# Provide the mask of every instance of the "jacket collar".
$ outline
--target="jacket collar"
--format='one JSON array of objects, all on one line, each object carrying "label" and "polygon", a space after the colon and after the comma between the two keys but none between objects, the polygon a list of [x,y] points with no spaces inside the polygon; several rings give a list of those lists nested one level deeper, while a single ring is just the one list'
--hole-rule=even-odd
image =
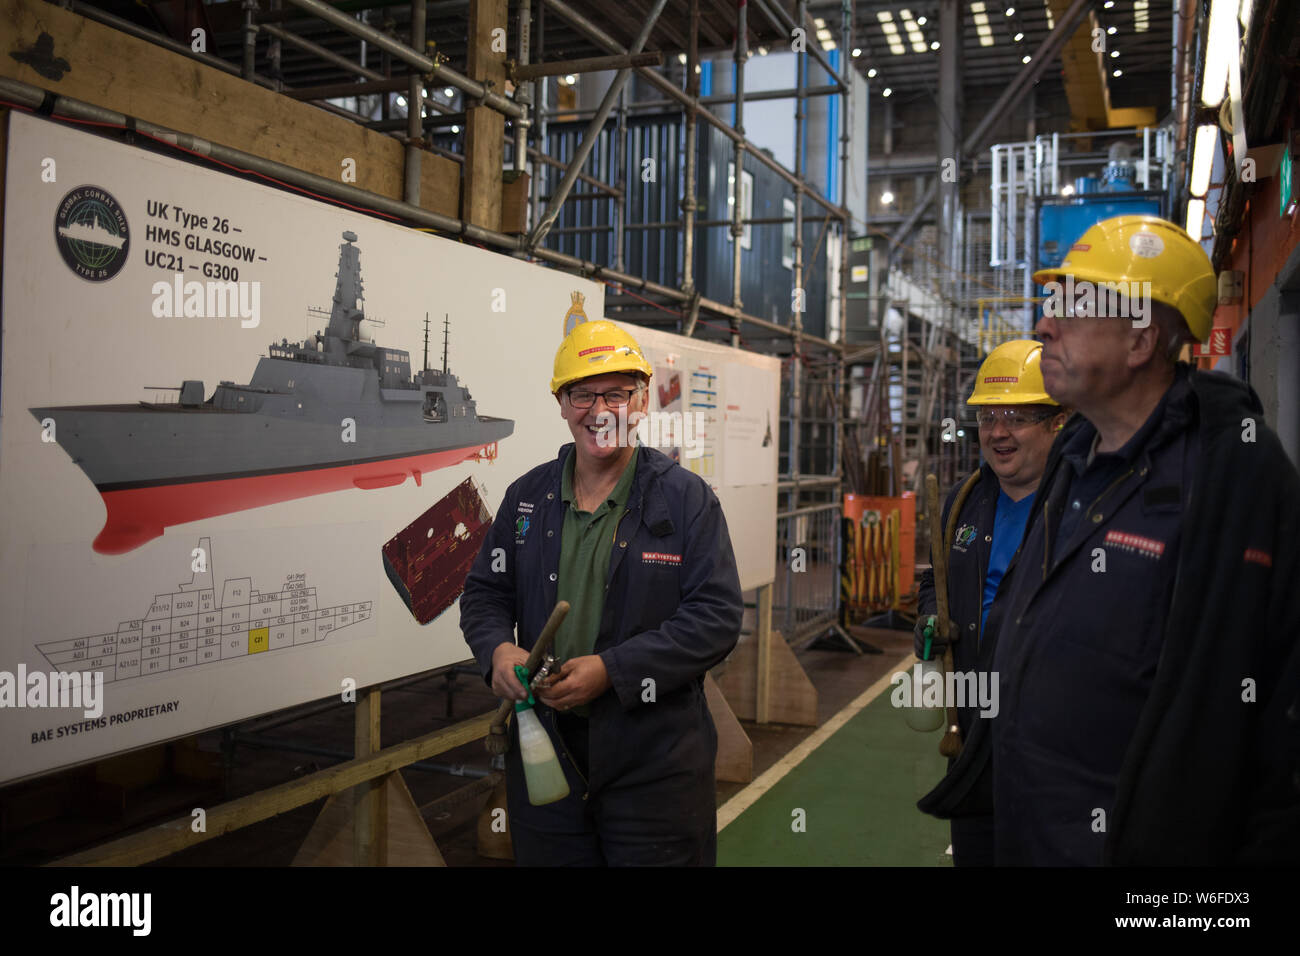
[{"label": "jacket collar", "polygon": [[[672,534],[675,529],[661,485],[661,476],[677,464],[660,451],[641,445],[637,451],[637,466],[632,490],[627,503],[629,510],[642,512],[642,521],[656,537],[664,537]],[[558,490],[566,460],[574,450],[574,443],[570,442],[562,446],[557,453],[555,482]]]}]

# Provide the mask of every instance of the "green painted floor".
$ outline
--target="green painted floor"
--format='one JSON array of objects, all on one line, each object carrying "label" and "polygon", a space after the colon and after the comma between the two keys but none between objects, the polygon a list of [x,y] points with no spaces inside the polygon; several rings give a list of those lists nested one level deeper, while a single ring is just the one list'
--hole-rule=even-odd
[{"label": "green painted floor", "polygon": [[[941,733],[920,734],[907,728],[900,712],[890,705],[888,688],[718,834],[718,866],[952,866],[945,851],[950,841],[948,823],[920,813],[914,803],[943,776],[946,761],[937,753]],[[803,832],[796,832],[797,810],[803,810]]]}]

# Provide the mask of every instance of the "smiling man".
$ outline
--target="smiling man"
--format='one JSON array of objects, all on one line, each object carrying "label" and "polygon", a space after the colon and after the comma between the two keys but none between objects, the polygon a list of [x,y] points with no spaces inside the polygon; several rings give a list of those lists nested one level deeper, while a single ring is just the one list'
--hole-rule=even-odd
[{"label": "smiling man", "polygon": [[[948,595],[955,670],[962,673],[988,671],[994,642],[984,640],[984,626],[1005,572],[1020,542],[1051,445],[1068,415],[1045,390],[1039,364],[1042,345],[1035,340],[1015,340],[996,347],[981,364],[968,405],[975,408],[983,466],[950,491],[941,518],[946,529],[954,506],[958,515],[953,539],[945,542],[948,549]],[[992,782],[987,766],[987,720],[980,720],[978,701],[971,706],[958,708],[958,724],[967,743],[962,755],[950,762],[949,775],[917,805],[924,811],[951,820],[954,866],[992,865],[994,849]],[[933,572],[927,569],[921,576],[915,639],[918,657],[924,652],[924,626],[936,609]],[[932,656],[943,654],[943,644],[933,640]]]},{"label": "smiling man", "polygon": [[1120,216],[1093,225],[1074,244],[1059,267],[1035,273],[1035,280],[1147,289],[1142,315],[1087,309],[1046,310],[1035,330],[1043,341],[1042,376],[1048,393],[1077,410],[1051,451],[1019,553],[1009,568],[987,626],[997,636],[994,670],[999,673],[1000,711],[992,723],[997,863],[1016,865],[1294,863],[1300,852],[1300,609],[1293,592],[1300,577],[1300,477],[1263,419],[1260,401],[1248,384],[1220,373],[1197,371],[1176,360],[1183,343],[1209,337],[1216,298],[1215,272],[1202,248],[1178,226],[1153,216]]},{"label": "smiling man", "polygon": [[715,730],[703,693],[703,675],[729,653],[738,640],[743,604],[734,556],[720,504],[707,483],[658,451],[634,444],[636,417],[645,413],[651,367],[634,339],[611,321],[575,325],[557,351],[550,388],[574,441],[511,485],[466,582],[460,605],[462,631],[495,694],[518,701],[527,696],[512,669],[523,662],[558,599],[572,606],[556,639],[554,654],[564,662],[557,678],[536,687],[539,717],[555,745],[569,783],[569,797],[537,808],[528,801],[515,728],[506,765],[510,828],[516,862],[522,865],[711,865],[716,861]]}]

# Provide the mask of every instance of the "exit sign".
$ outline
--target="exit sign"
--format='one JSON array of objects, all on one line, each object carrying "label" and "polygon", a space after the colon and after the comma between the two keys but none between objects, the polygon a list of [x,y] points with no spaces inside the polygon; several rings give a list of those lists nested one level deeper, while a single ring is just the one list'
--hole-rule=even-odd
[{"label": "exit sign", "polygon": [[1296,199],[1294,192],[1293,167],[1293,156],[1289,147],[1283,154],[1280,167],[1280,207],[1279,214],[1284,217],[1289,216],[1295,211]]},{"label": "exit sign", "polygon": [[1193,345],[1193,356],[1198,357],[1205,357],[1226,356],[1231,354],[1231,329],[1227,327],[1213,327],[1209,339],[1204,345],[1199,344]]}]

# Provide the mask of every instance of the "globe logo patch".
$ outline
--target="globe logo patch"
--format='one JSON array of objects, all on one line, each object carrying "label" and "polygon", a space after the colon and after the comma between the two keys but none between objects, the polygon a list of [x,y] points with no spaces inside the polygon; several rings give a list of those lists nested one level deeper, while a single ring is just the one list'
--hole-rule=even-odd
[{"label": "globe logo patch", "polygon": [[74,273],[89,281],[105,281],[114,277],[125,263],[129,249],[129,227],[122,207],[111,194],[97,186],[81,185],[69,192],[58,205],[54,225],[55,241],[65,262]]}]

